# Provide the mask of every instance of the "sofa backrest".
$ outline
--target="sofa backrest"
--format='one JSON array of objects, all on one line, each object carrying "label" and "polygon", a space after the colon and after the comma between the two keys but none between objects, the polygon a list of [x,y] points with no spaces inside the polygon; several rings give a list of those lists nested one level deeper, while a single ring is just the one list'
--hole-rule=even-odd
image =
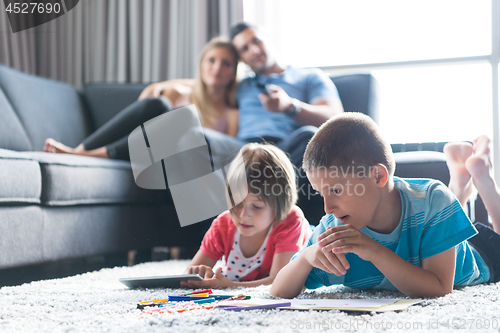
[{"label": "sofa backrest", "polygon": [[38,151],[42,150],[46,138],[51,137],[73,147],[77,145],[92,132],[92,128],[84,101],[78,91],[71,85],[44,78],[39,77],[21,72],[0,64],[0,148],[19,150],[31,150]]},{"label": "sofa backrest", "polygon": [[84,97],[90,113],[93,124],[96,129],[103,125],[122,110],[137,100],[137,99],[147,84],[133,84],[129,83],[125,84],[119,83],[89,83],[84,85],[83,90]]},{"label": "sofa backrest", "polygon": [[[121,110],[136,100],[147,84],[96,83],[84,84],[84,94],[95,128],[99,128]],[[345,111],[348,112],[360,112],[368,115],[378,123],[379,119],[379,114],[377,96],[377,80],[370,74],[352,74],[354,75],[335,76],[331,78],[336,86]]]},{"label": "sofa backrest", "polygon": [[0,148],[2,148],[20,151],[32,150],[31,143],[25,130],[18,117],[3,91],[0,88]]},{"label": "sofa backrest", "polygon": [[376,79],[370,74],[354,74],[350,75],[338,76],[330,77],[336,86],[345,111],[348,112],[361,112],[371,117],[375,122],[379,124],[379,115],[377,95],[378,91],[378,85]]}]

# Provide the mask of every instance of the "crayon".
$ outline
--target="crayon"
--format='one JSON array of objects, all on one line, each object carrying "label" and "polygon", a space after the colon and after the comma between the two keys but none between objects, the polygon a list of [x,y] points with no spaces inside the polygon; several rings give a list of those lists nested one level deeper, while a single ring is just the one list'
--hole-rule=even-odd
[{"label": "crayon", "polygon": [[195,294],[206,293],[211,294],[213,293],[212,289],[204,289],[206,290],[201,290],[185,294],[183,295],[186,296]]},{"label": "crayon", "polygon": [[198,294],[188,294],[182,296],[198,297],[210,297],[208,293],[200,293]]},{"label": "crayon", "polygon": [[210,298],[205,298],[197,300],[196,300],[193,302],[197,304],[208,303],[215,302],[216,300],[216,298],[212,297],[208,297]]}]

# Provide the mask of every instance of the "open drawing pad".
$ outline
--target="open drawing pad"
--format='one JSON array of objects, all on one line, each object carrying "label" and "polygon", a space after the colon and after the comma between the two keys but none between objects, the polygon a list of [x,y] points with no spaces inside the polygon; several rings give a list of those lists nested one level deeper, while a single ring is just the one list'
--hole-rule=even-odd
[{"label": "open drawing pad", "polygon": [[180,282],[183,281],[194,280],[201,281],[202,279],[199,275],[195,274],[189,274],[185,275],[178,275],[160,276],[144,277],[126,278],[122,278],[118,280],[124,284],[128,287],[132,289],[133,288],[180,288]]}]

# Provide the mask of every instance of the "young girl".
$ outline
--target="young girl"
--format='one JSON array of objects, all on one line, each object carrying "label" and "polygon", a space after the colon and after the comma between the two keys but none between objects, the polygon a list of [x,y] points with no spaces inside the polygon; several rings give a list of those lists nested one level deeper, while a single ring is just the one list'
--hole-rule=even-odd
[{"label": "young girl", "polygon": [[[287,264],[294,253],[301,249],[311,232],[309,224],[302,212],[295,204],[297,195],[294,169],[289,159],[279,148],[271,145],[250,143],[242,148],[235,159],[244,163],[232,163],[227,173],[228,192],[232,194],[231,202],[237,201],[238,197],[245,199],[228,211],[222,213],[214,221],[204,237],[200,249],[194,257],[186,270],[187,274],[199,274],[205,280],[184,282],[181,286],[192,288],[204,287],[225,288],[242,286],[247,287],[271,284],[279,270]],[[224,267],[220,267],[214,272],[212,268],[224,256]],[[248,187],[248,193],[242,190]]]}]

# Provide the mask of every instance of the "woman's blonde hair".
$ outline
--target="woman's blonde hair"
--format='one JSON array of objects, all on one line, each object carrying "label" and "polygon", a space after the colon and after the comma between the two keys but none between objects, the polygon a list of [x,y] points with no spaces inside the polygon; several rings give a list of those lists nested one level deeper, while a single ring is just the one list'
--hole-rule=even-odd
[{"label": "woman's blonde hair", "polygon": [[296,175],[292,164],[284,152],[275,146],[268,144],[249,143],[242,148],[231,164],[227,172],[227,192],[232,197],[230,201],[232,202],[230,211],[234,214],[234,204],[242,201],[246,197],[246,192],[241,190],[246,185],[248,189],[248,193],[257,196],[271,208],[275,214],[276,218],[276,224],[284,220],[291,211],[297,200]]},{"label": "woman's blonde hair", "polygon": [[194,87],[193,88],[193,101],[199,110],[203,126],[208,127],[212,127],[220,115],[220,111],[212,104],[208,96],[206,84],[203,82],[201,74],[201,67],[206,54],[214,48],[224,48],[232,54],[234,59],[234,64],[235,78],[228,84],[225,95],[225,101],[228,106],[232,108],[237,108],[236,96],[237,90],[236,74],[239,58],[237,51],[230,41],[228,39],[221,37],[217,37],[209,41],[202,51],[199,60],[199,64]]}]

